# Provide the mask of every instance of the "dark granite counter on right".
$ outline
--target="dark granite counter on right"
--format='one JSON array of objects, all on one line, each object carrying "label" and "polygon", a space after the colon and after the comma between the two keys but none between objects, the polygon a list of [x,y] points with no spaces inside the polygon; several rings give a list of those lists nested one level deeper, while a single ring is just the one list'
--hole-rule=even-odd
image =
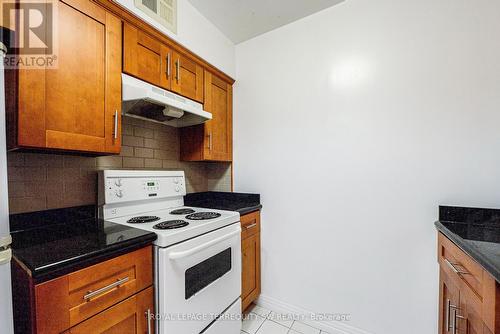
[{"label": "dark granite counter on right", "polygon": [[189,206],[223,210],[236,211],[243,215],[260,210],[262,207],[259,194],[238,193],[232,192],[201,192],[188,194],[184,198],[184,205]]},{"label": "dark granite counter on right", "polygon": [[437,229],[478,263],[500,283],[500,209],[489,209],[440,206],[439,219],[435,224]]}]

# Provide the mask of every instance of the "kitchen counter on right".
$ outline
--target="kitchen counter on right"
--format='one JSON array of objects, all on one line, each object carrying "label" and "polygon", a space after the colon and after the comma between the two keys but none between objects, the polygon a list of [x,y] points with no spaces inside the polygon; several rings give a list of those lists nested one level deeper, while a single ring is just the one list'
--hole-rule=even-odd
[{"label": "kitchen counter on right", "polygon": [[437,229],[478,263],[500,284],[500,209],[467,208],[463,207],[440,206],[439,211],[439,219],[435,224]]},{"label": "kitchen counter on right", "polygon": [[260,194],[239,193],[231,192],[201,192],[197,193],[193,193],[187,194],[184,198],[184,204],[187,206],[225,210],[232,211],[236,211],[243,215],[257,211],[262,208],[260,201]]}]

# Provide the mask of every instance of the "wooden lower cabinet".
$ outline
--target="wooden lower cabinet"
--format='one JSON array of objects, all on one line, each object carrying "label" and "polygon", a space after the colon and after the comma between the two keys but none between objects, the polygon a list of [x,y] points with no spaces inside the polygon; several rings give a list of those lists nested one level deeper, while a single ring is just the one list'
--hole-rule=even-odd
[{"label": "wooden lower cabinet", "polygon": [[152,315],[154,310],[153,299],[153,288],[151,287],[110,308],[65,332],[69,334],[86,334],[90,333],[97,334],[125,334],[154,333],[154,320],[148,315]]},{"label": "wooden lower cabinet", "polygon": [[491,275],[445,236],[439,232],[438,239],[438,258],[440,266],[439,307],[439,334],[500,334],[500,286]]},{"label": "wooden lower cabinet", "polygon": [[439,334],[449,334],[451,329],[452,307],[459,305],[459,289],[443,270],[440,270],[440,274],[439,278],[440,280],[439,287],[440,291],[439,320]]},{"label": "wooden lower cabinet", "polygon": [[261,265],[260,228],[260,212],[255,212],[241,217],[242,235],[242,291],[241,295],[242,303],[242,309],[245,310],[251,303],[257,299],[261,292]]},{"label": "wooden lower cabinet", "polygon": [[152,246],[148,246],[143,248],[82,269],[41,283],[36,283],[17,261],[13,261],[13,300],[15,333],[45,334],[68,333],[147,333],[146,312],[154,313]]}]

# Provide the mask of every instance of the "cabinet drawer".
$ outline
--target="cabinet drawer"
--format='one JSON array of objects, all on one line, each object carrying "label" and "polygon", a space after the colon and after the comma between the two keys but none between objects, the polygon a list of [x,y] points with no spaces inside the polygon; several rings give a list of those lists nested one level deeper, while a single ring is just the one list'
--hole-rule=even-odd
[{"label": "cabinet drawer", "polygon": [[[152,285],[152,247],[150,246],[78,271],[36,286],[35,291],[37,328],[39,333],[53,333],[60,332],[81,322],[146,288]],[[54,317],[54,310],[57,310],[58,316]]]},{"label": "cabinet drawer", "polygon": [[241,216],[240,221],[241,222],[242,234],[241,236],[242,240],[246,238],[256,234],[260,232],[260,213],[259,211]]},{"label": "cabinet drawer", "polygon": [[66,334],[84,334],[91,333],[95,334],[106,333],[149,333],[153,334],[154,328],[153,320],[148,314],[154,314],[153,304],[154,300],[152,287],[151,287],[125,300],[95,316],[70,329]]},{"label": "cabinet drawer", "polygon": [[483,297],[483,276],[484,272],[481,266],[474,261],[457,246],[447,238],[443,234],[439,233],[438,238],[438,260],[443,269],[452,277],[458,279],[471,289],[476,294],[481,298]]}]

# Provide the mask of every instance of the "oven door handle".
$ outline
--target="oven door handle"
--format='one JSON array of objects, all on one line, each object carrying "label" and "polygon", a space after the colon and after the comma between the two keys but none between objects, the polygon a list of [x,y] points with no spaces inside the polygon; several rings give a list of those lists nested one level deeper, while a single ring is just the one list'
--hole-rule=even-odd
[{"label": "oven door handle", "polygon": [[169,254],[169,258],[172,260],[176,260],[188,257],[214,245],[215,245],[234,236],[239,235],[241,232],[241,228],[238,228],[238,230],[230,233],[226,235],[215,239],[201,245],[195,247],[191,249],[184,251],[177,252],[173,252]]}]

